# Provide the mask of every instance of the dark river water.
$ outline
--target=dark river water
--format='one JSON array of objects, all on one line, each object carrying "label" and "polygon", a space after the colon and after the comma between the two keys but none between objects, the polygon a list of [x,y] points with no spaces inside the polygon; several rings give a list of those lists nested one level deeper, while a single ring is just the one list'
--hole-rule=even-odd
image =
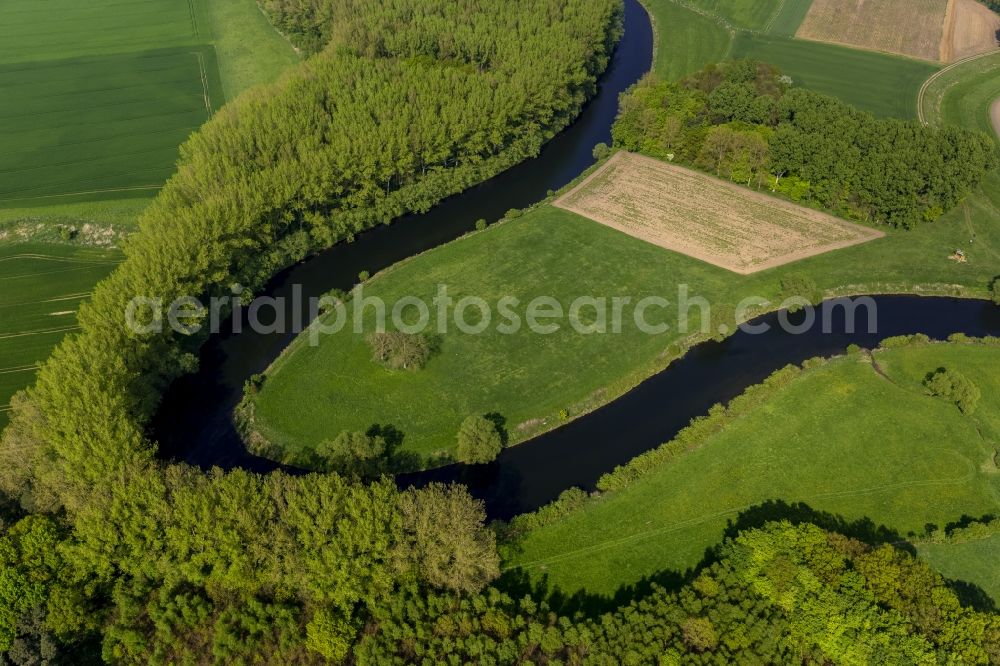
[{"label": "dark river water", "polygon": [[[954,332],[1000,335],[1000,309],[986,302],[952,299],[889,296],[877,298],[877,330],[846,333],[841,309],[803,334],[791,335],[774,326],[764,335],[740,332],[723,342],[704,344],[616,401],[553,432],[504,451],[494,463],[482,466],[454,466],[398,477],[401,486],[439,481],[465,482],[474,495],[485,500],[490,518],[505,518],[543,506],[571,486],[591,488],[599,476],[639,454],[669,440],[694,417],[705,413],[712,404],[729,400],[784,365],[843,351],[851,343],[871,347],[887,336],[921,332],[941,339]],[[425,215],[412,215],[360,235],[354,243],[338,245],[278,274],[263,292],[272,297],[290,297],[294,286],[306,300],[335,288],[350,289],[360,271],[377,271],[470,232],[477,219],[498,220],[508,209],[530,206],[571,181],[593,163],[592,150],[597,143],[608,142],[620,95],[651,67],[653,35],[648,17],[636,0],[626,0],[626,30],[595,96],[572,126],[549,142],[539,156],[441,204]],[[242,334],[224,333],[211,337],[202,349],[199,372],[176,381],[167,392],[151,429],[164,457],[202,467],[241,468],[263,473],[282,467],[247,452],[232,422],[232,414],[241,397],[244,383],[252,374],[263,372],[294,339],[294,334],[265,335],[251,332],[245,321]],[[777,313],[754,321],[775,324]]]}]

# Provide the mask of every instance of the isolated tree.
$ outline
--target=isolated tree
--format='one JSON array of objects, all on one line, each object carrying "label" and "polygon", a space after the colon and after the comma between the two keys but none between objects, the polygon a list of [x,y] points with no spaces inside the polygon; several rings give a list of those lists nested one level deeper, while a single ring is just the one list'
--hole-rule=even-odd
[{"label": "isolated tree", "polygon": [[610,153],[610,147],[602,142],[595,145],[593,149],[593,155],[594,159],[598,161],[602,160],[607,157]]},{"label": "isolated tree", "polygon": [[426,336],[419,334],[408,334],[396,331],[372,333],[368,338],[368,343],[372,350],[374,360],[388,368],[414,370],[423,368],[431,356],[431,345],[429,340]]},{"label": "isolated tree", "polygon": [[467,593],[477,592],[499,575],[499,557],[497,553],[495,533],[485,527],[485,510],[482,502],[472,498],[464,486],[435,483],[419,490],[410,489],[399,496],[399,503],[403,526],[403,561],[416,568],[421,578],[438,588]]},{"label": "isolated tree", "polygon": [[944,368],[940,368],[929,376],[924,382],[925,386],[933,395],[955,403],[964,414],[969,415],[975,412],[981,397],[981,391],[973,382],[960,372]]},{"label": "isolated tree", "polygon": [[458,435],[458,446],[457,453],[459,461],[475,464],[487,463],[493,461],[503,448],[502,438],[494,422],[482,416],[473,415],[465,419],[461,425]]}]

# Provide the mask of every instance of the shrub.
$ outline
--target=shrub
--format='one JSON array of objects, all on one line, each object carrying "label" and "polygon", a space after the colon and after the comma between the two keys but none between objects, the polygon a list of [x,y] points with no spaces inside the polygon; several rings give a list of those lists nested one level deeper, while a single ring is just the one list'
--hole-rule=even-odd
[{"label": "shrub", "polygon": [[524,211],[520,209],[516,208],[512,208],[507,211],[504,216],[504,219],[509,220],[517,219],[523,215]]},{"label": "shrub", "polygon": [[476,221],[475,226],[476,231],[484,231],[487,227],[487,221],[482,218]]},{"label": "shrub", "polygon": [[265,382],[265,375],[258,373],[252,375],[249,379],[247,379],[244,385],[244,396],[250,396],[257,395]]},{"label": "shrub", "polygon": [[935,396],[954,402],[963,413],[968,415],[974,413],[981,397],[981,393],[978,387],[970,380],[958,371],[941,368],[928,376],[924,383],[925,387]]},{"label": "shrub", "polygon": [[993,281],[991,289],[992,299],[995,304],[1000,305],[1000,277],[996,277]]},{"label": "shrub", "polygon": [[[804,299],[810,303],[814,303],[818,301],[820,297],[819,290],[814,280],[806,274],[800,273],[791,273],[781,278],[781,295],[783,300],[794,298],[800,298]],[[796,312],[802,309],[801,304],[794,304],[789,308],[789,312]]]},{"label": "shrub", "polygon": [[362,283],[366,282],[370,279],[371,275],[369,271],[366,270],[359,272],[358,277],[359,282]]},{"label": "shrub", "polygon": [[373,354],[373,360],[390,369],[418,370],[425,366],[430,357],[432,349],[429,339],[425,336],[420,334],[408,334],[396,331],[372,333],[367,339]]},{"label": "shrub", "polygon": [[458,443],[457,454],[459,460],[464,463],[479,464],[491,462],[498,456],[503,447],[502,438],[494,422],[482,416],[473,415],[466,418],[460,427],[457,438]]}]

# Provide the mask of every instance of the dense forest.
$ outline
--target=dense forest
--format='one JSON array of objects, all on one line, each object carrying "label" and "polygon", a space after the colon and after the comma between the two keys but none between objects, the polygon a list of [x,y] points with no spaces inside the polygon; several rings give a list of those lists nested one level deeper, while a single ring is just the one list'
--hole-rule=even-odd
[{"label": "dense forest", "polygon": [[253,292],[275,271],[309,253],[409,211],[419,211],[538,152],[543,143],[570,122],[593,91],[622,29],[623,8],[619,0],[520,0],[500,4],[479,0],[399,0],[389,3],[340,0],[323,5],[339,22],[317,53],[274,85],[255,89],[226,106],[182,147],[178,171],[143,215],[139,232],[126,243],[126,260],[79,311],[80,333],[67,337],[41,369],[35,387],[15,398],[0,449],[0,489],[17,504],[4,526],[0,588],[0,651],[19,664],[62,653],[75,664],[92,657],[120,663],[291,663],[341,661],[373,612],[404,586],[458,592],[478,589],[498,573],[494,536],[483,527],[483,510],[462,490],[436,488],[400,493],[388,479],[366,485],[334,474],[290,478],[283,474],[209,473],[161,461],[146,429],[167,384],[196,367],[199,340],[170,332],[139,336],[126,325],[127,304],[134,297],[213,296],[239,282]]},{"label": "dense forest", "polygon": [[679,83],[661,82],[649,76],[623,99],[621,114],[613,130],[616,145],[662,159],[691,165],[757,189],[766,189],[799,201],[821,207],[848,218],[907,227],[934,220],[959,203],[998,164],[995,142],[985,134],[958,127],[927,127],[915,121],[876,118],[835,99],[794,86],[772,66],[751,61],[733,61],[711,66]]}]

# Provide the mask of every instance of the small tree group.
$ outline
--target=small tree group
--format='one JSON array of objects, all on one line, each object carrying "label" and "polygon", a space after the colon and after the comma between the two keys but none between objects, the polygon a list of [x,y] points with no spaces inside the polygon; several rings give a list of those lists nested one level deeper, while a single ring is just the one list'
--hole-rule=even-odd
[{"label": "small tree group", "polygon": [[363,478],[372,478],[388,471],[388,447],[384,437],[358,432],[350,432],[346,431],[339,434],[335,439],[322,442],[315,450],[325,467],[345,475],[351,475]]},{"label": "small tree group", "polygon": [[481,416],[469,416],[462,423],[458,433],[457,457],[461,462],[473,464],[481,464],[493,461],[499,454],[503,447],[503,441],[496,424],[488,418]]},{"label": "small tree group", "polygon": [[368,342],[373,354],[373,360],[391,369],[402,369],[415,370],[423,368],[429,359],[432,351],[430,342],[426,336],[419,334],[408,334],[396,331],[372,333],[368,338]]},{"label": "small tree group", "polygon": [[980,389],[969,379],[957,371],[940,368],[929,376],[924,382],[925,386],[933,395],[955,403],[963,414],[972,414],[976,409],[981,396]]}]

